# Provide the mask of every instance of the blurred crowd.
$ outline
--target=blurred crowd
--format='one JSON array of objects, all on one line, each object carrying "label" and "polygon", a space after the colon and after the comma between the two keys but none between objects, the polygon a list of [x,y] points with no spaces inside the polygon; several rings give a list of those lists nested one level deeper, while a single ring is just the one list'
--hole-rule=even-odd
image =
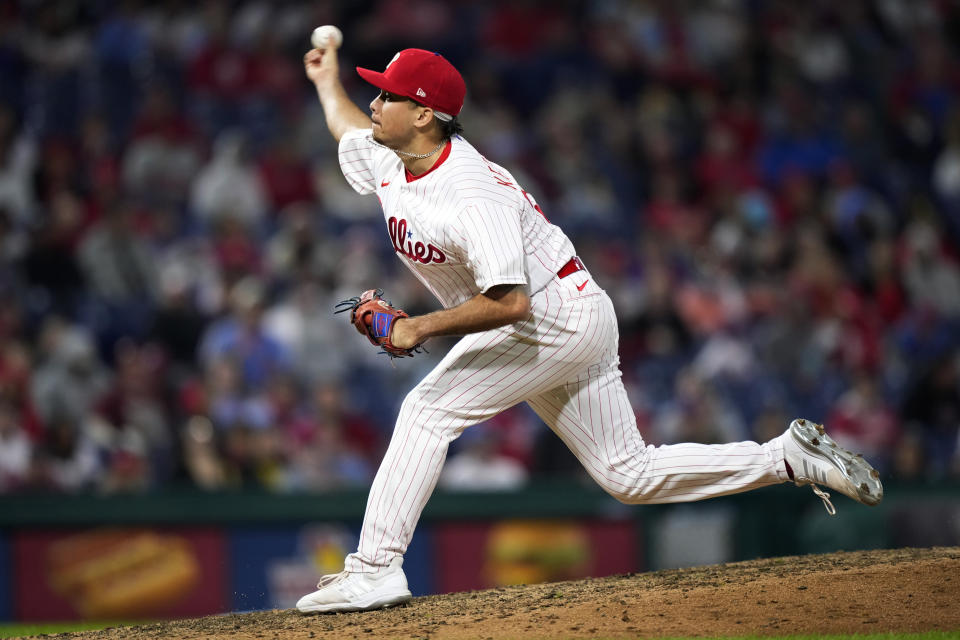
[{"label": "blurred crowd", "polygon": [[[376,286],[413,314],[437,307],[394,257],[376,198],[356,196],[343,181],[318,102],[301,64],[314,25],[340,24],[346,37],[341,59],[345,86],[363,109],[376,93],[351,72],[355,65],[382,68],[398,49],[412,46],[440,51],[464,73],[469,93],[462,117],[468,141],[511,171],[573,240],[592,274],[614,299],[619,315],[624,379],[647,443],[767,440],[798,416],[827,422],[836,440],[865,454],[888,477],[916,480],[960,478],[960,7],[947,0],[596,0],[588,2],[373,0],[366,2],[0,0],[0,491],[139,491],[186,484],[210,490],[240,488],[312,492],[367,484],[375,471],[403,396],[443,355],[450,343],[432,340],[429,354],[391,364],[331,310],[336,302]],[[440,485],[450,488],[511,489],[540,474],[579,474],[577,463],[531,412],[521,406],[471,430],[455,443]]]}]

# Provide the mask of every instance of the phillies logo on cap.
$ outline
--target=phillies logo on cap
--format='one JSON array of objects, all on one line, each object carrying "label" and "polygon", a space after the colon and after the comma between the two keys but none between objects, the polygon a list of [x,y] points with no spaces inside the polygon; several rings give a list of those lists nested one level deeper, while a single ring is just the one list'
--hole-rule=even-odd
[{"label": "phillies logo on cap", "polygon": [[439,114],[452,117],[458,115],[463,105],[466,89],[462,76],[453,65],[438,53],[417,49],[405,49],[396,54],[382,73],[368,69],[357,67],[358,74],[369,83],[382,90],[409,98],[432,109]]}]

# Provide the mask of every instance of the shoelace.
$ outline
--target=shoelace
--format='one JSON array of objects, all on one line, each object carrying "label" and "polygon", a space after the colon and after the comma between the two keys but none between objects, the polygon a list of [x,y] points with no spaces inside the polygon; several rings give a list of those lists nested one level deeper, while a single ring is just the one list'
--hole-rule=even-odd
[{"label": "shoelace", "polygon": [[348,573],[345,571],[335,574],[330,574],[322,576],[317,584],[317,588],[321,589],[325,587],[336,583],[340,581],[346,577]]},{"label": "shoelace", "polygon": [[370,591],[370,586],[366,583],[359,581],[347,581],[347,578],[353,574],[347,571],[343,571],[337,574],[330,574],[322,576],[317,585],[318,590],[336,585],[342,594],[346,596],[348,600],[353,600]]},{"label": "shoelace", "polygon": [[825,508],[829,515],[836,515],[836,510],[831,501],[830,500],[830,494],[822,490],[815,484],[811,483],[810,485],[813,491],[818,497],[822,499]]}]

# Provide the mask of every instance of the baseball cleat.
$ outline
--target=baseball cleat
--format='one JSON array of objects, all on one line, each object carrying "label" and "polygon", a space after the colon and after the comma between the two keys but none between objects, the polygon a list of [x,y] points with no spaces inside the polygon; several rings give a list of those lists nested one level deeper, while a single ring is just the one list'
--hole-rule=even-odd
[{"label": "baseball cleat", "polygon": [[402,556],[398,556],[386,567],[375,573],[357,573],[344,571],[340,573],[323,576],[317,586],[318,590],[303,597],[297,602],[296,608],[301,613],[326,613],[364,611],[385,608],[406,602],[412,598],[405,575],[401,567],[403,560]]},{"label": "baseball cleat", "polygon": [[883,488],[877,471],[859,454],[855,454],[839,446],[825,431],[823,425],[802,419],[796,419],[791,424],[783,440],[785,460],[793,472],[793,480],[797,486],[811,485],[814,492],[821,498],[828,513],[834,515],[836,511],[829,499],[829,495],[816,485],[823,485],[839,492],[863,504],[871,506],[877,505],[883,497]]}]

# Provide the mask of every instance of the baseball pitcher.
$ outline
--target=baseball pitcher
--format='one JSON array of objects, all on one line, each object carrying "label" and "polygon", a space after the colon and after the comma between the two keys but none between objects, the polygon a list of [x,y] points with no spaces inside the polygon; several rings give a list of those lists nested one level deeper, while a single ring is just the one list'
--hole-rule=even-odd
[{"label": "baseball pitcher", "polygon": [[357,551],[346,557],[344,572],[326,577],[296,605],[304,613],[368,610],[402,603],[411,597],[401,563],[422,511],[437,482],[450,443],[465,429],[525,401],[575,454],[596,482],[617,499],[628,504],[687,502],[751,490],[788,481],[813,487],[832,513],[833,507],[820,484],[871,506],[883,498],[878,474],[864,459],[838,447],[819,425],[798,418],[782,435],[766,443],[646,445],[637,427],[619,371],[617,321],[610,298],[595,280],[562,230],[548,220],[534,199],[507,170],[482,156],[463,136],[458,118],[467,88],[459,72],[439,54],[414,48],[398,52],[382,72],[358,68],[359,75],[376,89],[367,114],[350,101],[340,83],[336,43],[306,53],[305,72],[316,88],[329,130],[339,144],[339,162],[346,180],[359,194],[375,194],[382,204],[387,235],[398,257],[436,297],[442,309],[414,318],[393,307],[377,289],[364,292],[340,306],[362,334],[392,357],[409,356],[432,336],[464,336],[403,402],[390,443],[370,491]]}]

